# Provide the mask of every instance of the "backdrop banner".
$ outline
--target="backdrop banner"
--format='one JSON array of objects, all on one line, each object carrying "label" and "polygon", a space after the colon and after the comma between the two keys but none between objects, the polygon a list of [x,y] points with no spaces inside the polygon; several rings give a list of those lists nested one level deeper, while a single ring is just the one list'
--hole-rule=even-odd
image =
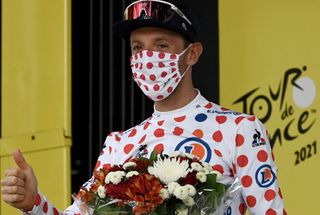
[{"label": "backdrop banner", "polygon": [[312,214],[320,210],[319,198],[320,190],[320,133],[319,118],[320,100],[317,92],[320,86],[320,0],[313,0],[301,1],[295,0],[271,1],[260,1],[250,0],[242,1],[231,0],[219,2],[220,38],[220,104],[234,110],[256,115],[268,128],[270,141],[273,148],[276,161],[279,169],[278,176],[287,211],[289,215]]}]

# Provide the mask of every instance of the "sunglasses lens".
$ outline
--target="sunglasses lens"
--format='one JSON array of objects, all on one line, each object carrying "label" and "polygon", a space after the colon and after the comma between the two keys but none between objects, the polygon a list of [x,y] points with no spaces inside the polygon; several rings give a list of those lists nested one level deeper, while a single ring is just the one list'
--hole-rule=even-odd
[{"label": "sunglasses lens", "polygon": [[136,3],[131,5],[127,8],[125,12],[124,17],[125,20],[144,19],[151,19],[159,21],[165,21],[169,19],[172,16],[173,12],[170,5],[163,3],[151,1],[140,1]]}]

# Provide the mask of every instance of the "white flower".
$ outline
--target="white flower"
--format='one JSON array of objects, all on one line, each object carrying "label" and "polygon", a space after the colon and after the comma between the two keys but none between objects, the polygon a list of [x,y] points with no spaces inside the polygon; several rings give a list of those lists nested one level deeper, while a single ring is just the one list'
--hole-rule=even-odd
[{"label": "white flower", "polygon": [[189,207],[193,206],[195,203],[194,199],[191,197],[187,197],[186,199],[182,200],[185,205]]},{"label": "white flower", "polygon": [[191,154],[187,153],[186,152],[185,157],[189,158],[187,159],[191,159],[191,160],[195,158],[195,156]]},{"label": "white flower", "polygon": [[188,208],[184,206],[180,206],[176,209],[175,214],[176,215],[188,215]]},{"label": "white flower", "polygon": [[209,173],[211,174],[216,174],[216,178],[217,180],[221,178],[222,174],[218,171],[214,170]]},{"label": "white flower", "polygon": [[132,167],[136,167],[138,165],[134,162],[128,162],[124,164],[123,167],[125,170],[126,170]]},{"label": "white flower", "polygon": [[131,171],[127,173],[126,176],[127,179],[131,178],[133,176],[138,175],[140,174],[136,171]]},{"label": "white flower", "polygon": [[164,200],[169,198],[170,196],[168,189],[162,188],[160,191],[160,195]]},{"label": "white flower", "polygon": [[190,196],[194,196],[196,194],[196,190],[195,187],[189,184],[188,184],[184,186],[187,190],[188,191],[188,195]]},{"label": "white flower", "polygon": [[194,162],[191,164],[192,170],[198,171],[198,172],[202,170],[203,168],[199,163],[195,162]]},{"label": "white flower", "polygon": [[170,194],[173,194],[176,188],[180,187],[180,185],[176,182],[172,182],[168,184],[168,190]]},{"label": "white flower", "polygon": [[196,175],[196,177],[199,181],[203,183],[206,182],[207,178],[206,174],[202,172],[198,172]]},{"label": "white flower", "polygon": [[124,171],[118,171],[114,172],[111,172],[106,176],[105,181],[106,184],[109,184],[110,182],[116,185],[120,183],[123,177],[126,175]]},{"label": "white flower", "polygon": [[209,163],[203,162],[202,163],[201,162],[202,166],[210,171],[212,171],[212,167]]},{"label": "white flower", "polygon": [[174,196],[179,199],[183,200],[187,198],[188,197],[189,197],[188,193],[188,189],[186,187],[182,186],[177,188],[174,190]]},{"label": "white flower", "polygon": [[170,157],[180,157],[178,156],[183,157],[182,154],[182,152],[180,151],[176,151],[172,152],[169,156]]},{"label": "white flower", "polygon": [[206,174],[206,175],[210,173],[210,171],[206,168],[204,168],[200,171],[202,172]]},{"label": "white flower", "polygon": [[106,197],[106,191],[105,187],[100,185],[98,188],[98,191],[97,189],[99,197],[103,199],[104,198]]},{"label": "white flower", "polygon": [[186,160],[181,162],[176,158],[167,158],[163,160],[161,159],[160,159],[154,163],[152,167],[148,167],[148,172],[153,175],[159,178],[160,181],[166,184],[168,184],[171,182],[177,181],[178,179],[186,176],[189,171],[189,165],[187,161]]}]

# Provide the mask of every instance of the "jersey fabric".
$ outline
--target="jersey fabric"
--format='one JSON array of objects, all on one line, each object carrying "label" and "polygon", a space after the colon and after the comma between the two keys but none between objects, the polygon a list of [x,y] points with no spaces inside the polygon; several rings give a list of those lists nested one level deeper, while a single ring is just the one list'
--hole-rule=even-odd
[{"label": "jersey fabric", "polygon": [[[113,132],[107,137],[102,151],[94,170],[101,168],[105,165],[110,166],[117,164],[121,164],[130,157],[141,156],[149,156],[154,150],[160,153],[170,154],[175,151],[193,154],[202,160],[211,164],[214,170],[219,171],[222,175],[218,181],[229,186],[237,179],[241,181],[242,187],[241,192],[224,214],[229,215],[243,215],[248,207],[251,215],[277,215],[286,214],[281,193],[276,175],[277,170],[265,127],[256,117],[228,110],[208,101],[200,93],[199,92],[197,97],[190,103],[183,108],[167,112],[160,112],[155,110],[152,116],[140,124],[124,132]],[[62,214],[49,203],[40,192],[31,214],[37,215],[43,214]],[[63,214],[74,215],[81,213],[78,207],[75,203],[65,210]],[[92,178],[83,185],[88,189],[92,182]]]}]

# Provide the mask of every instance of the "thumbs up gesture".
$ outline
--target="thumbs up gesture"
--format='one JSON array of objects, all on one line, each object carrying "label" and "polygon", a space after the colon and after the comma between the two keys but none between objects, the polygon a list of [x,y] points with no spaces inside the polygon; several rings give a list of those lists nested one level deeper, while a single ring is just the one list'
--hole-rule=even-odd
[{"label": "thumbs up gesture", "polygon": [[10,205],[16,208],[21,209],[28,211],[32,209],[36,198],[37,192],[37,181],[32,168],[25,160],[20,150],[16,150],[13,154],[13,158],[18,167],[19,168],[15,168],[6,170],[5,177],[1,182],[2,187],[1,191],[3,200]]}]

